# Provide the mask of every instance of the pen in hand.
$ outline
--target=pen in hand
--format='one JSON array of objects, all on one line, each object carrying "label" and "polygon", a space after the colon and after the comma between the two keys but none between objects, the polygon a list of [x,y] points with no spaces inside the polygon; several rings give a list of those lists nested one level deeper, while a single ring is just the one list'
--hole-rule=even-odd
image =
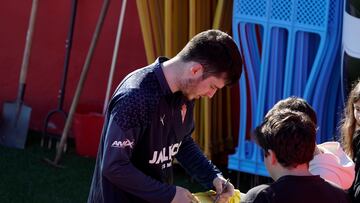
[{"label": "pen in hand", "polygon": [[221,192],[217,194],[214,200],[214,203],[216,203],[219,199],[221,194],[225,191],[226,191],[226,189],[229,184],[229,178],[228,178],[223,186],[221,191],[219,191]]}]

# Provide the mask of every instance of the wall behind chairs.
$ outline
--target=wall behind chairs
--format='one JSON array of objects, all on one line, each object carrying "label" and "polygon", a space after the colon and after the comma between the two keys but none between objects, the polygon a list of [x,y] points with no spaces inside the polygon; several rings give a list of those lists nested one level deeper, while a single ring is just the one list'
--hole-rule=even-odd
[{"label": "wall behind chairs", "polygon": [[[42,129],[46,114],[52,109],[57,107],[57,98],[62,76],[65,53],[65,40],[67,36],[71,7],[71,0],[40,0],[36,20],[27,78],[27,86],[24,100],[32,109],[30,129],[38,131]],[[15,101],[17,94],[19,77],[26,37],[32,0],[14,0],[8,1],[0,0],[0,105],[1,113],[4,101]],[[107,16],[94,54],[85,84],[79,103],[86,103],[94,106],[97,111],[101,112],[104,100],[108,76],[110,68],[120,11],[121,1],[111,1]],[[78,4],[73,43],[67,79],[66,93],[64,103],[64,109],[68,113],[72,100],[88,50],[102,4],[103,0],[78,0]],[[136,5],[135,1],[128,1],[127,4],[119,50],[118,61],[114,77],[112,91],[116,88],[119,82],[130,72],[147,64]]]}]

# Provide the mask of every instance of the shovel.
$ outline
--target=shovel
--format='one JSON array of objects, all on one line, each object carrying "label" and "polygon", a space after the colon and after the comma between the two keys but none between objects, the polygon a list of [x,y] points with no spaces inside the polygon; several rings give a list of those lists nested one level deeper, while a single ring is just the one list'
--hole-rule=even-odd
[{"label": "shovel", "polygon": [[26,43],[23,58],[20,75],[19,86],[17,97],[15,102],[5,102],[3,109],[3,115],[2,122],[0,128],[0,144],[4,146],[22,149],[24,149],[28,131],[29,123],[31,112],[31,108],[23,103],[24,99],[24,95],[26,86],[26,78],[30,55],[31,46],[32,42],[32,38],[35,22],[38,0],[33,0],[32,5],[28,29],[26,37]]}]

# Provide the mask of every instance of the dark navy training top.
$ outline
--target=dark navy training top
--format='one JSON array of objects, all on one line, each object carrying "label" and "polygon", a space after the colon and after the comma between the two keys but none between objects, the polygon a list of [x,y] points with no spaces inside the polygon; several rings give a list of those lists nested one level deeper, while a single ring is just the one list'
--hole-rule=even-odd
[{"label": "dark navy training top", "polygon": [[203,154],[191,137],[194,127],[193,112],[194,102],[186,99],[181,92],[172,93],[163,73],[161,63],[168,59],[161,57],[152,64],[144,68],[132,72],[121,82],[112,98],[108,108],[99,147],[96,164],[88,201],[96,203],[107,202],[154,202],[158,203],[165,202],[171,202],[175,194],[176,190],[172,182],[172,166],[174,157],[188,173],[207,189],[213,188],[212,181],[220,172]]}]

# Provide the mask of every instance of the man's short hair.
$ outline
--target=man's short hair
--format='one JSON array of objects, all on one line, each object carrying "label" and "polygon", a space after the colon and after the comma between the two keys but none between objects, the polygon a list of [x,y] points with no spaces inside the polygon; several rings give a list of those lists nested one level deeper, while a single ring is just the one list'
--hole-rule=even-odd
[{"label": "man's short hair", "polygon": [[315,147],[316,133],[316,126],[307,115],[301,112],[292,111],[288,109],[281,109],[269,117],[260,125],[255,129],[254,138],[257,143],[265,152],[265,157],[269,148],[275,153],[278,161],[283,167],[290,168],[296,167],[298,165],[308,163],[312,160]]},{"label": "man's short hair", "polygon": [[208,30],[198,34],[193,37],[179,53],[178,56],[184,61],[194,61],[200,63],[204,68],[204,78],[211,76],[224,77],[225,81],[227,85],[236,83],[239,79],[241,75],[242,69],[242,61],[240,53],[238,48],[236,44],[232,38],[227,34],[219,30]]}]

